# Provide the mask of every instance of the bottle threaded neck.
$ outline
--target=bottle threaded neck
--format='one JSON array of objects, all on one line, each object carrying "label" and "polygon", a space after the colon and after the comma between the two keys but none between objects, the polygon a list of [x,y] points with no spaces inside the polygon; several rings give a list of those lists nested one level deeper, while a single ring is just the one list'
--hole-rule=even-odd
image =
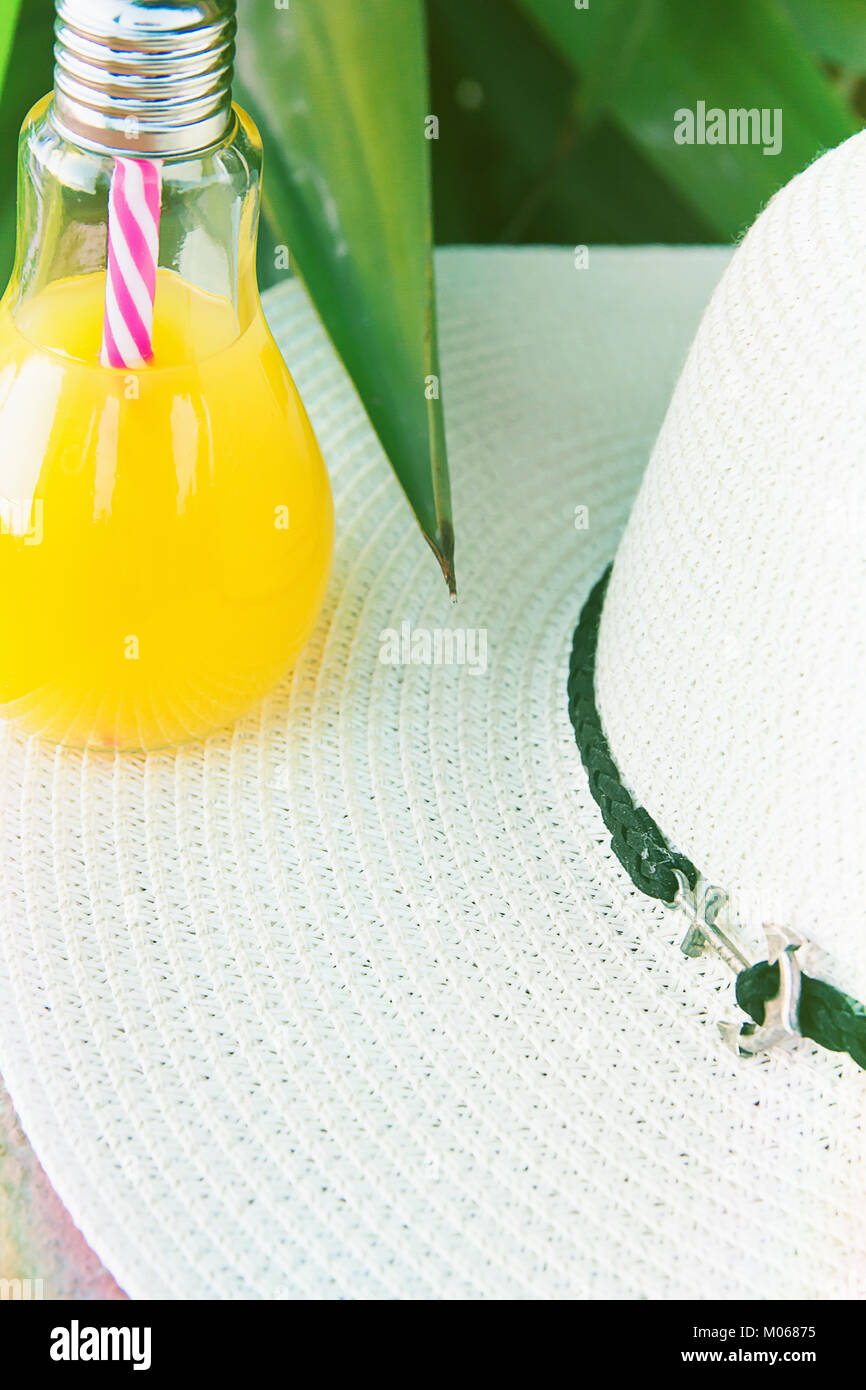
[{"label": "bottle threaded neck", "polygon": [[155,156],[194,153],[222,139],[231,121],[231,94],[236,28],[236,0],[56,0],[55,80],[52,119],[61,134],[98,151]]}]

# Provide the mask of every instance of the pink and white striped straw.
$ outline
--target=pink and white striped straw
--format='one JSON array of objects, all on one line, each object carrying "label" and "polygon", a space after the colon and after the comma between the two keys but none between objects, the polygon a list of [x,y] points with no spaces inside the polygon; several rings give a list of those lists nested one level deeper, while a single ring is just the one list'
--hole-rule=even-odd
[{"label": "pink and white striped straw", "polygon": [[136,368],[147,364],[153,357],[153,322],[158,258],[162,176],[162,161],[117,156],[110,184],[108,214],[108,258],[104,325],[101,358],[103,365],[118,368]]}]

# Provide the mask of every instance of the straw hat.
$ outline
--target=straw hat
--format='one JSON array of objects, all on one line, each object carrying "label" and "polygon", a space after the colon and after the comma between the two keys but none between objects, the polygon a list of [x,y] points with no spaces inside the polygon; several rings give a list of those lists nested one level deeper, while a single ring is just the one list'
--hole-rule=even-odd
[{"label": "straw hat", "polygon": [[[647,814],[616,842],[633,869],[650,816],[658,829],[651,875],[669,852],[693,915],[711,902],[691,865],[731,897],[722,923],[749,961],[766,960],[765,921],[799,938],[775,969],[796,994],[798,972],[865,999],[863,809],[866,757],[855,694],[863,685],[866,579],[859,535],[845,529],[865,499],[859,424],[864,382],[866,137],[857,137],[815,165],[775,199],[732,260],[718,249],[593,250],[584,271],[565,250],[457,251],[439,255],[443,347],[462,598],[454,610],[354,394],[299,287],[290,285],[268,297],[273,326],[307,402],[334,477],[340,537],[328,609],[295,674],[247,721],[205,745],[144,757],[81,756],[3,734],[0,1069],[47,1173],[96,1251],[131,1295],[187,1297],[834,1297],[866,1293],[863,1141],[866,1077],[851,1058],[811,1043],[738,1057],[717,1026],[744,1021],[724,959],[680,952],[687,916],[637,888],[615,854],[595,796],[624,795]],[[600,609],[583,606],[612,557],[694,331],[723,271],[660,434]],[[573,712],[593,783],[583,769],[565,693],[571,669]],[[594,709],[603,743],[586,744]],[[583,609],[577,665],[570,648]]]}]

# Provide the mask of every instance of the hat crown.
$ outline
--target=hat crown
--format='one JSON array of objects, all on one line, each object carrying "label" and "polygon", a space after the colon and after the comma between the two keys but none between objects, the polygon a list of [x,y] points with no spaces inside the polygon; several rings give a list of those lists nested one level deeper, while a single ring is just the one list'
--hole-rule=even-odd
[{"label": "hat crown", "polygon": [[731,895],[734,910],[760,944],[766,921],[793,927],[829,954],[833,982],[866,999],[864,924],[866,892],[866,741],[863,734],[866,646],[866,145],[864,132],[823,157],[776,195],[736,252],[707,309],[675,391],[619,548],[601,622],[595,684],[599,710],[621,778],[677,848]]}]

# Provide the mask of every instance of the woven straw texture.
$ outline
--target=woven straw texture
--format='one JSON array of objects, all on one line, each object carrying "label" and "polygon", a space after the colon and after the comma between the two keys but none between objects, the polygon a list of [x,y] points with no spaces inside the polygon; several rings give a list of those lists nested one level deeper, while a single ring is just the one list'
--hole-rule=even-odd
[{"label": "woven straw texture", "polygon": [[[721,251],[594,252],[584,272],[567,251],[450,252],[439,256],[442,332],[462,598],[456,610],[331,348],[297,285],[269,297],[271,321],[311,412],[336,486],[339,542],[329,604],[296,673],[249,719],[206,745],[145,757],[77,756],[4,734],[0,1068],[43,1165],[93,1247],[132,1296],[450,1298],[841,1296],[863,1290],[862,1072],[824,1053],[740,1065],[717,1039],[716,1020],[734,1011],[725,969],[679,956],[680,922],[640,897],[615,862],[582,772],[565,706],[570,635],[588,589],[611,555],[698,320],[727,259]],[[381,634],[410,630],[485,629],[488,667],[383,664]]]},{"label": "woven straw texture", "polygon": [[778,194],[748,234],[712,300],[675,393],[615,565],[600,633],[597,696],[614,759],[638,799],[709,878],[727,888],[744,923],[782,922],[805,934],[826,955],[818,974],[866,1001],[866,747],[862,708],[866,689],[866,474],[862,437],[866,386],[866,132],[823,157]]}]

